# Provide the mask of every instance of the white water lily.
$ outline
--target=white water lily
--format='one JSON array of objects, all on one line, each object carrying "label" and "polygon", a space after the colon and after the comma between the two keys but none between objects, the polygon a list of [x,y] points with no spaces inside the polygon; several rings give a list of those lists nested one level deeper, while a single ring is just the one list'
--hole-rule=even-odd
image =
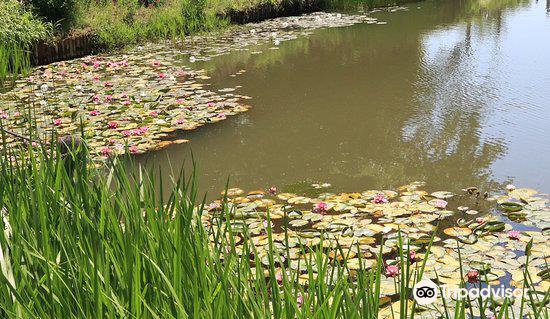
[{"label": "white water lily", "polygon": [[196,59],[194,56],[191,56],[189,59],[190,62],[193,63],[197,60]]},{"label": "white water lily", "polygon": [[40,89],[44,92],[48,91],[49,87],[47,84],[42,84],[40,87]]}]

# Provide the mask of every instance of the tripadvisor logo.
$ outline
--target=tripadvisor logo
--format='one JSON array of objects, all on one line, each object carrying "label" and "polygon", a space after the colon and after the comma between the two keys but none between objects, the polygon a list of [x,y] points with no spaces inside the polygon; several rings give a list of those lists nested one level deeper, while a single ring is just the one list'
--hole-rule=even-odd
[{"label": "tripadvisor logo", "polygon": [[433,303],[437,299],[438,293],[438,289],[437,285],[433,282],[428,279],[426,280],[422,280],[416,283],[413,288],[413,296],[417,303],[421,305],[427,305]]}]

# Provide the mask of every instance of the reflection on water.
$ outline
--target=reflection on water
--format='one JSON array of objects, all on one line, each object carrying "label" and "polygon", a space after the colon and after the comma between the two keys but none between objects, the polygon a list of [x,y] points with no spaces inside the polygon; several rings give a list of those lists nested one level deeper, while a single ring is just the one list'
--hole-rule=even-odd
[{"label": "reflection on water", "polygon": [[[430,187],[452,190],[474,185],[494,189],[502,183],[512,182],[550,191],[550,143],[546,140],[550,129],[550,20],[541,1],[430,1],[410,5],[408,12],[382,13],[376,15],[388,25],[363,25],[317,31],[310,37],[282,43],[277,51],[266,46],[252,49],[264,51],[257,56],[246,50],[218,58],[201,66],[209,70],[213,83],[220,87],[242,86],[239,92],[253,97],[251,111],[184,135],[192,142],[140,157],[138,161],[178,170],[185,158],[189,162],[191,150],[199,162],[202,189],[219,191],[230,176],[232,185],[250,189],[275,185],[283,188],[305,180],[330,182],[339,190],[356,190],[392,187],[415,180],[425,180]],[[248,72],[237,77],[228,77],[242,68]]]}]

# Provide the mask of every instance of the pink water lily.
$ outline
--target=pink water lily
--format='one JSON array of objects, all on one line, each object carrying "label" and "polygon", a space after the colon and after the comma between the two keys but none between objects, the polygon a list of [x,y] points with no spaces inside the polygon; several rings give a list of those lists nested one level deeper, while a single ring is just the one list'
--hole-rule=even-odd
[{"label": "pink water lily", "polygon": [[477,283],[479,280],[479,271],[475,269],[472,269],[468,271],[466,275],[466,278],[469,283]]},{"label": "pink water lily", "polygon": [[268,189],[269,194],[274,195],[277,193],[277,187],[273,187],[275,186],[271,187]]},{"label": "pink water lily", "polygon": [[9,119],[9,114],[7,112],[3,111],[1,111],[0,114],[0,118],[3,119]]},{"label": "pink water lily", "polygon": [[112,87],[113,85],[113,83],[109,81],[105,81],[104,83],[103,81],[103,85],[106,87]]},{"label": "pink water lily", "polygon": [[108,126],[109,129],[115,129],[117,128],[119,123],[116,121],[110,121],[107,126]]},{"label": "pink water lily", "polygon": [[131,104],[131,101],[127,100],[125,100],[121,102],[121,104],[127,106]]},{"label": "pink water lily", "polygon": [[327,211],[328,207],[327,203],[323,202],[318,202],[314,207],[313,211],[316,213],[323,213]]},{"label": "pink water lily", "polygon": [[129,150],[131,154],[137,154],[139,151],[138,147],[134,145],[133,145],[129,147]]},{"label": "pink water lily", "polygon": [[113,95],[109,94],[107,95],[105,95],[105,101],[109,102],[113,100]]},{"label": "pink water lily", "polygon": [[175,123],[178,125],[181,125],[185,123],[185,120],[181,119],[176,119]]},{"label": "pink water lily", "polygon": [[520,231],[514,230],[512,230],[508,232],[508,235],[509,239],[514,240],[519,240],[521,235]]},{"label": "pink water lily", "polygon": [[96,116],[100,114],[100,111],[96,109],[89,112],[91,113],[88,113],[92,116]]},{"label": "pink water lily", "polygon": [[58,126],[62,124],[62,120],[60,119],[54,119],[53,124],[56,126]]},{"label": "pink water lily", "polygon": [[166,78],[167,75],[164,73],[158,73],[157,76],[158,78],[162,79]]},{"label": "pink water lily", "polygon": [[412,249],[409,253],[409,260],[412,264],[413,263],[416,261],[417,257],[416,252],[413,250]]},{"label": "pink water lily", "polygon": [[378,204],[387,203],[388,201],[388,200],[384,194],[376,194],[373,199],[373,203]]},{"label": "pink water lily", "polygon": [[103,156],[109,156],[107,155],[111,154],[112,150],[110,148],[106,147],[105,147],[101,149],[100,152]]},{"label": "pink water lily", "polygon": [[385,276],[391,278],[395,277],[399,275],[399,267],[395,265],[387,265],[385,269]]},{"label": "pink water lily", "polygon": [[154,111],[152,111],[148,114],[152,117],[156,117],[155,118],[158,116],[158,112]]},{"label": "pink water lily", "polygon": [[506,187],[506,188],[508,191],[512,191],[516,189],[516,187],[512,184],[508,184]]},{"label": "pink water lily", "polygon": [[282,284],[283,281],[283,277],[281,272],[277,272],[275,276],[275,278],[279,285]]},{"label": "pink water lily", "polygon": [[120,133],[125,137],[128,137],[132,135],[132,132],[129,130],[125,130]]},{"label": "pink water lily", "polygon": [[438,199],[434,201],[434,205],[436,208],[443,209],[447,206],[448,203],[444,200]]},{"label": "pink water lily", "polygon": [[97,104],[97,102],[98,104],[100,100],[100,96],[99,94],[95,94],[92,98],[92,101]]},{"label": "pink water lily", "polygon": [[151,65],[155,67],[157,67],[161,66],[161,62],[157,60],[153,60],[155,61],[152,61]]},{"label": "pink water lily", "polygon": [[303,304],[303,296],[300,294],[299,293],[296,300],[298,308],[301,308]]},{"label": "pink water lily", "polygon": [[186,102],[185,101],[184,99],[176,99],[176,103],[178,104],[182,104]]}]

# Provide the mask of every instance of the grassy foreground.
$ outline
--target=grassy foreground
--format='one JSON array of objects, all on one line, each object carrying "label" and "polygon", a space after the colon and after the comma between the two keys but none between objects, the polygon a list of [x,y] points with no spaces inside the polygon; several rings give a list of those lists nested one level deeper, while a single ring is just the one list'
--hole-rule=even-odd
[{"label": "grassy foreground", "polygon": [[[57,155],[48,157],[54,150],[41,150],[17,167],[11,164],[8,152],[4,149],[0,163],[0,207],[2,211],[0,242],[0,317],[5,318],[338,318],[378,318],[382,305],[389,300],[380,296],[380,280],[384,271],[381,256],[371,269],[349,270],[346,265],[346,252],[342,251],[343,260],[331,259],[322,253],[322,247],[312,248],[302,247],[303,254],[309,255],[305,262],[310,275],[316,267],[317,276],[299,277],[300,273],[291,270],[281,258],[286,252],[278,252],[271,239],[271,228],[267,229],[270,247],[267,262],[260,260],[246,234],[240,234],[244,241],[242,250],[237,251],[230,224],[221,217],[215,230],[203,228],[199,213],[202,202],[196,190],[197,176],[181,174],[174,182],[174,189],[168,198],[159,197],[159,183],[143,172],[131,175],[114,159],[102,169],[89,168],[87,154],[80,154],[74,163]],[[425,262],[411,264],[401,242],[397,260],[400,271],[395,278],[396,296],[400,306],[392,311],[394,318],[415,318],[420,308],[412,301],[410,288],[422,277]],[[441,312],[443,318],[468,318],[469,301],[449,301],[454,306]],[[543,302],[526,299],[524,305],[533,318],[549,318]],[[515,318],[506,301],[494,318]],[[483,319],[488,304],[479,301]],[[429,255],[431,243],[425,247],[425,254]],[[276,273],[275,268],[283,267],[282,273]],[[224,206],[225,214],[232,213]]]}]

